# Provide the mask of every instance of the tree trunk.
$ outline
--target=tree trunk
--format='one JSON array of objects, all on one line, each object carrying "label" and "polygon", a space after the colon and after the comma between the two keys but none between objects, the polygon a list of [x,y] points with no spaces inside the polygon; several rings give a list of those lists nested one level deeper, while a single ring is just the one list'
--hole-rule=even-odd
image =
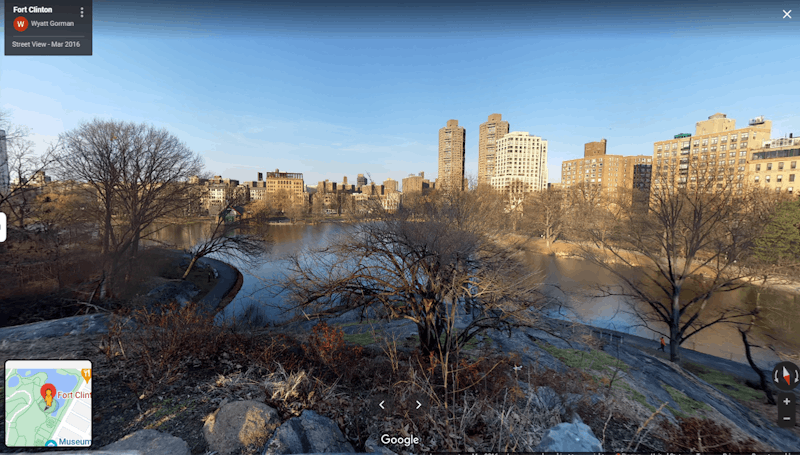
[{"label": "tree trunk", "polygon": [[181,279],[184,280],[187,278],[193,268],[195,264],[199,258],[197,255],[193,255],[193,256],[186,270]]},{"label": "tree trunk", "polygon": [[751,355],[751,346],[747,338],[746,331],[740,329],[740,331],[745,348],[746,357],[752,369],[758,374],[761,387],[764,391],[769,404],[775,405],[776,403],[769,384],[763,372],[755,363]]},{"label": "tree trunk", "polygon": [[680,341],[681,337],[680,330],[680,304],[678,295],[673,296],[672,313],[672,317],[670,323],[670,360],[674,363],[680,363]]}]

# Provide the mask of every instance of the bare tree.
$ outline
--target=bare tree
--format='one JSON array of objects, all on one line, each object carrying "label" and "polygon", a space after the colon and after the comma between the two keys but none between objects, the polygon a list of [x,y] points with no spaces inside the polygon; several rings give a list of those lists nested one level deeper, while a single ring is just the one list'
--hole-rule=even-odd
[{"label": "bare tree", "polygon": [[531,220],[536,232],[541,232],[548,248],[559,239],[565,226],[566,208],[566,204],[565,195],[563,191],[556,189],[548,189],[534,194],[528,210],[528,215]]},{"label": "bare tree", "polygon": [[215,222],[205,227],[204,238],[191,248],[188,252],[191,256],[191,260],[181,279],[186,279],[199,259],[213,254],[227,257],[252,267],[256,266],[261,262],[271,243],[268,234],[266,219],[270,217],[268,213],[257,212],[253,217],[245,218],[243,213],[234,221],[226,220],[225,213],[237,209],[236,201],[231,201],[221,211]]},{"label": "bare tree", "polygon": [[[450,352],[461,347],[478,333],[489,328],[506,329],[516,326],[533,326],[547,300],[538,291],[539,276],[528,269],[513,252],[514,246],[494,242],[492,228],[480,211],[480,200],[471,192],[448,192],[423,200],[418,200],[413,212],[407,206],[394,213],[382,213],[379,221],[363,222],[347,226],[341,236],[324,248],[309,250],[289,258],[290,277],[287,284],[297,308],[308,314],[338,314],[355,309],[380,308],[391,318],[405,318],[417,324],[422,353],[436,353],[446,359]],[[462,317],[466,326],[457,332],[454,325]]]},{"label": "bare tree", "polygon": [[729,178],[701,174],[696,188],[689,188],[666,184],[654,185],[649,212],[635,211],[620,221],[614,240],[599,235],[597,231],[589,230],[595,249],[583,248],[584,256],[615,274],[622,284],[621,288],[605,288],[605,294],[623,296],[644,305],[644,310],[634,305],[633,309],[646,326],[670,339],[670,357],[673,362],[680,362],[680,346],[693,335],[717,323],[741,323],[752,311],[734,306],[726,306],[713,313],[706,310],[712,295],[739,289],[758,277],[752,268],[742,267],[737,263],[748,257],[752,243],[757,236],[766,214],[754,193],[734,188]]},{"label": "bare tree", "polygon": [[170,133],[147,125],[95,119],[63,135],[64,146],[59,159],[59,172],[63,178],[82,183],[82,187],[96,198],[100,204],[95,212],[103,232],[102,249],[111,261],[108,270],[112,276],[124,255],[136,256],[142,233],[157,220],[163,217],[180,213],[188,205],[191,194],[189,178],[201,172],[201,159]]}]

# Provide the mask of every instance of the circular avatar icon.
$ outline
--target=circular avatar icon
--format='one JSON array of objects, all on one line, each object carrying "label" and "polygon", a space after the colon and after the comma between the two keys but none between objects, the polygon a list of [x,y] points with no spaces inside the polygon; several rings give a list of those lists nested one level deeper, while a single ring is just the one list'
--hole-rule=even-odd
[{"label": "circular avatar icon", "polygon": [[27,29],[29,24],[28,20],[24,17],[20,16],[15,19],[13,23],[14,28],[19,32],[23,32]]},{"label": "circular avatar icon", "polygon": [[800,370],[796,365],[791,362],[780,362],[774,367],[772,377],[773,382],[778,389],[785,391],[789,391],[795,388],[800,382]]}]

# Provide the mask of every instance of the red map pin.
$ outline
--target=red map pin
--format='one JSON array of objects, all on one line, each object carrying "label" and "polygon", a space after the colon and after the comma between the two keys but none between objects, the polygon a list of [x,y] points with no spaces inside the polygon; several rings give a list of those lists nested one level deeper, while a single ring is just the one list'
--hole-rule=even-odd
[{"label": "red map pin", "polygon": [[[41,387],[40,392],[46,403],[48,407],[52,405],[52,401],[56,395],[56,389],[54,385],[49,383],[46,383]],[[48,390],[50,393],[48,396]]]}]

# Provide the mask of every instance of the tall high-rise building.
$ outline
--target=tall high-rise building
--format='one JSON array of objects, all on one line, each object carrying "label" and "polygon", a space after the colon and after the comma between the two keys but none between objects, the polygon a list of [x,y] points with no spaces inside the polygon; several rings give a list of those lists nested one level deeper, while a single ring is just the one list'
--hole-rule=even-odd
[{"label": "tall high-rise building", "polygon": [[749,121],[748,127],[736,129],[735,119],[728,119],[725,114],[717,113],[705,120],[696,123],[695,134],[685,133],[675,135],[672,140],[660,141],[654,144],[653,156],[652,189],[665,187],[694,188],[714,180],[717,188],[733,187],[742,188],[747,179],[748,165],[751,153],[761,148],[762,142],[770,139],[771,129],[771,121],[758,117]]},{"label": "tall high-rise building", "polygon": [[363,175],[365,174],[358,174],[357,179],[357,188],[359,188],[367,184],[367,178]]},{"label": "tall high-rise building", "polygon": [[495,189],[505,189],[514,186],[520,187],[525,191],[538,191],[547,189],[547,140],[531,135],[527,132],[511,132],[497,140],[495,172],[490,182]]},{"label": "tall high-rise building", "polygon": [[488,121],[480,125],[479,132],[479,150],[478,173],[478,184],[486,184],[490,183],[495,170],[496,148],[497,139],[501,138],[510,131],[510,126],[508,121],[502,121],[502,114],[492,114],[488,116]]},{"label": "tall high-rise building", "polygon": [[439,130],[439,149],[437,191],[439,187],[439,184],[443,190],[464,190],[465,139],[465,128],[458,126],[458,120],[448,120],[447,126]]},{"label": "tall high-rise building", "polygon": [[9,192],[10,188],[10,178],[8,162],[8,158],[6,144],[6,133],[4,130],[0,130],[0,193],[5,194]]}]

